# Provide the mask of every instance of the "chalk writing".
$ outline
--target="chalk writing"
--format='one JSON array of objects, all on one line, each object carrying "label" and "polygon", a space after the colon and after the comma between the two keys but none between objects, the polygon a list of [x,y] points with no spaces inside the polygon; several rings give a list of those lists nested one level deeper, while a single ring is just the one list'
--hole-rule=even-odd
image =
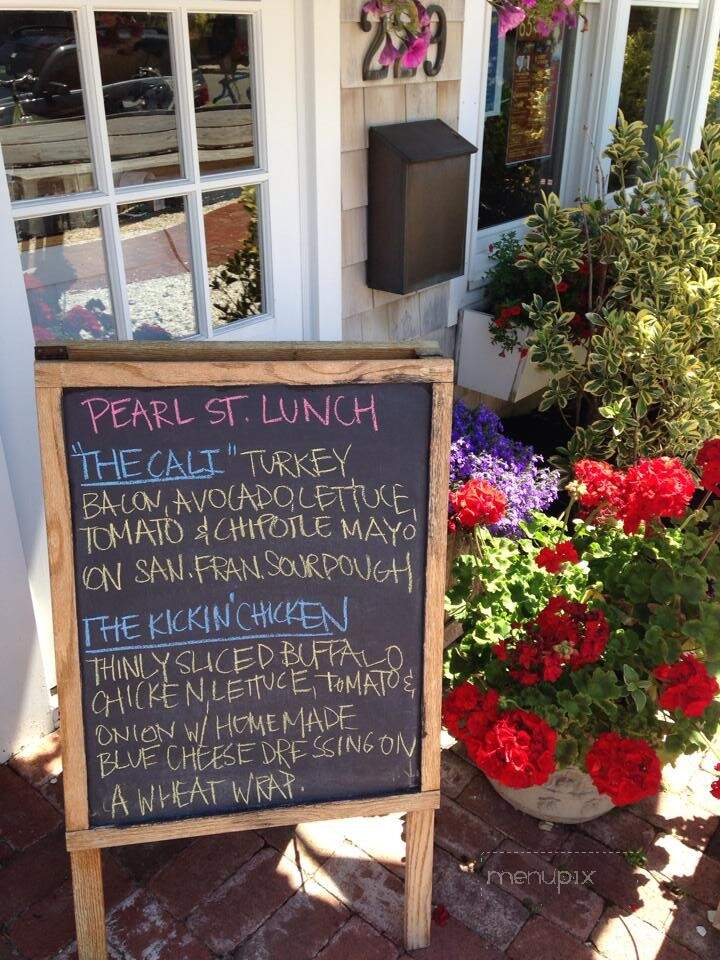
[{"label": "chalk writing", "polygon": [[78,622],[91,825],[118,825],[271,806],[417,790],[419,786],[424,570],[430,399],[429,388],[414,383],[369,386],[66,390],[63,400],[74,539]]}]

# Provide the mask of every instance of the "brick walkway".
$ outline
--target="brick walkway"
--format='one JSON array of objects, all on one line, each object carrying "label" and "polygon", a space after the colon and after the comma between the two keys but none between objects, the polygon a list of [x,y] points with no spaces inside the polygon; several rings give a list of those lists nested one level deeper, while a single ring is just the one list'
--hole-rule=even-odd
[{"label": "brick walkway", "polygon": [[[720,898],[720,804],[709,795],[712,760],[686,762],[671,774],[665,791],[657,800],[612,813],[579,829],[543,829],[537,822],[512,810],[458,754],[444,751],[443,805],[437,820],[434,902],[445,907],[433,924],[431,948],[413,953],[417,960],[675,960],[720,959],[720,935],[706,916]],[[401,946],[403,852],[400,816],[329,823],[123,848],[104,854],[108,931],[112,960],[347,960],[408,960]],[[75,956],[69,866],[63,843],[61,774],[57,737],[53,735],[0,768],[0,960],[70,960]],[[575,882],[556,887],[549,883],[554,871],[567,871]]]}]

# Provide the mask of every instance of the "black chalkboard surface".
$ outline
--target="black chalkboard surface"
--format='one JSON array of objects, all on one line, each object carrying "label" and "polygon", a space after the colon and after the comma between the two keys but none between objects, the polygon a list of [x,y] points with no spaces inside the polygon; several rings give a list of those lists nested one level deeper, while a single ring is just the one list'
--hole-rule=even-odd
[{"label": "black chalkboard surface", "polygon": [[432,385],[393,382],[369,385],[110,388],[64,389],[62,407],[70,491],[90,826],[122,826],[235,811],[419,791],[428,479]]}]

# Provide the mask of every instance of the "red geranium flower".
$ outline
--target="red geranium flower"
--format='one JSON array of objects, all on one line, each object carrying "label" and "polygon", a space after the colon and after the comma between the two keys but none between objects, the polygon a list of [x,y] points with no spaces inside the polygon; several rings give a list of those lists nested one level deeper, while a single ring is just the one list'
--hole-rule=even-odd
[{"label": "red geranium flower", "polygon": [[557,293],[566,293],[569,289],[569,284],[563,280],[557,286]]},{"label": "red geranium flower", "polygon": [[[714,780],[710,787],[710,791],[713,797],[720,800],[720,777],[719,779]],[[714,770],[720,774],[720,763],[715,765]]]},{"label": "red geranium flower", "polygon": [[454,530],[457,523],[469,530],[478,524],[494,524],[499,522],[504,515],[507,505],[507,499],[504,493],[483,479],[473,478],[457,489],[450,491],[449,500],[452,513],[449,523],[449,529]]},{"label": "red geranium flower", "polygon": [[617,516],[622,509],[624,495],[625,475],[606,462],[584,459],[575,463],[573,468],[575,479],[575,491],[581,506],[589,510],[598,510],[603,516]]},{"label": "red geranium flower", "polygon": [[564,563],[578,563],[580,558],[572,542],[566,541],[557,545],[554,549],[546,547],[541,549],[535,559],[537,566],[545,569],[550,573],[555,573],[559,572]]},{"label": "red geranium flower", "polygon": [[662,518],[679,518],[683,516],[694,494],[696,487],[693,477],[677,458],[659,457],[651,459],[643,459],[628,469],[625,481],[622,517],[626,534],[636,532],[641,522],[648,522]]},{"label": "red geranium flower", "polygon": [[701,486],[707,491],[720,496],[720,438],[715,438],[705,442],[698,453],[696,460],[697,465],[701,470]]},{"label": "red geranium flower", "polygon": [[496,691],[488,691],[485,695],[473,683],[465,682],[452,690],[443,700],[442,713],[443,722],[447,730],[458,739],[464,740],[467,735],[467,728],[470,718],[478,715],[485,716],[489,719],[496,717],[499,697]]},{"label": "red geranium flower", "polygon": [[524,686],[535,685],[541,681],[552,682],[558,680],[567,666],[574,671],[597,661],[602,655],[609,639],[610,629],[604,613],[598,609],[589,609],[586,604],[571,601],[566,597],[561,595],[552,598],[534,620],[526,626],[526,637],[519,640],[511,649],[506,642],[492,648],[498,659],[508,663],[510,675]]},{"label": "red geranium flower", "polygon": [[516,709],[505,713],[489,725],[483,733],[468,742],[468,756],[488,776],[509,787],[524,788],[545,783],[556,768],[555,753],[558,735],[541,717],[528,711]]},{"label": "red geranium flower", "polygon": [[586,769],[599,792],[607,794],[616,806],[634,803],[646,797],[656,795],[660,788],[661,770],[659,758],[650,745],[643,739],[624,738],[615,732],[600,734],[586,756]]},{"label": "red geranium flower", "polygon": [[57,338],[56,334],[51,330],[44,326],[39,325],[35,325],[33,329],[35,341],[37,343],[52,341],[56,340]]},{"label": "red geranium flower", "polygon": [[578,342],[589,339],[592,335],[593,331],[592,325],[585,315],[580,313],[576,312],[570,322],[571,332],[574,340]]},{"label": "red geranium flower", "polygon": [[85,307],[79,305],[70,309],[64,316],[62,320],[63,327],[68,335],[77,335],[82,331],[89,333],[96,337],[102,335],[103,331],[102,325],[94,313]]},{"label": "red geranium flower", "polygon": [[709,705],[720,690],[717,680],[710,676],[704,664],[691,653],[684,653],[677,663],[670,665],[664,664],[654,669],[653,674],[664,686],[659,699],[660,706],[670,711],[680,710],[687,717],[699,717]]}]

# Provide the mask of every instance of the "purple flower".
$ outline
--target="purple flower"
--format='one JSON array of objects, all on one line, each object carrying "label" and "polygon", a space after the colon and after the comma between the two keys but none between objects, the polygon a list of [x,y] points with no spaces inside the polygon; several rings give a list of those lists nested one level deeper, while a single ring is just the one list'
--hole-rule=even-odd
[{"label": "purple flower", "polygon": [[533,448],[505,436],[503,426],[498,416],[482,405],[475,412],[459,401],[453,408],[452,439],[450,454],[450,486],[455,487],[474,477],[485,479],[503,492],[508,500],[505,517],[490,530],[499,535],[516,537],[521,535],[520,523],[527,519],[533,511],[546,509],[557,497],[560,475],[546,466],[540,456],[535,455]]}]

